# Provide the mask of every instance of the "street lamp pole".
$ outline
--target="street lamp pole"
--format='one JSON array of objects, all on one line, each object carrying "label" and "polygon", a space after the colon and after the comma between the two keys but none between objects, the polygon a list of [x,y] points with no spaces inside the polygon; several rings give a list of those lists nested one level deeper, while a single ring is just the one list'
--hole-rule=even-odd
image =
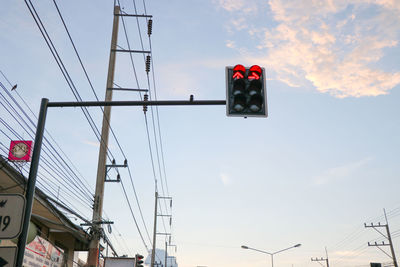
[{"label": "street lamp pole", "polygon": [[287,250],[294,248],[300,247],[301,245],[302,244],[297,244],[295,245],[290,247],[274,252],[269,252],[253,248],[243,245],[242,244],[241,248],[246,249],[253,250],[262,253],[267,254],[271,256],[271,266],[274,267],[274,263],[273,258],[274,255]]}]

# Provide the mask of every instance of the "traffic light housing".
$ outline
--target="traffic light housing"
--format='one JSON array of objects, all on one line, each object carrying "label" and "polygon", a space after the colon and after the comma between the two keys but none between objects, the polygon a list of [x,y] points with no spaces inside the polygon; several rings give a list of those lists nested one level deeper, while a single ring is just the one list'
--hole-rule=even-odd
[{"label": "traffic light housing", "polygon": [[383,265],[380,263],[375,263],[371,262],[370,265],[370,267],[380,267]]},{"label": "traffic light housing", "polygon": [[144,267],[143,262],[144,264],[143,258],[145,257],[141,256],[143,255],[137,254],[135,256],[135,267]]},{"label": "traffic light housing", "polygon": [[226,103],[227,116],[250,117],[267,117],[268,115],[267,106],[265,69],[257,65],[254,65],[250,67],[245,67],[239,64],[233,67],[226,67],[227,105]]}]

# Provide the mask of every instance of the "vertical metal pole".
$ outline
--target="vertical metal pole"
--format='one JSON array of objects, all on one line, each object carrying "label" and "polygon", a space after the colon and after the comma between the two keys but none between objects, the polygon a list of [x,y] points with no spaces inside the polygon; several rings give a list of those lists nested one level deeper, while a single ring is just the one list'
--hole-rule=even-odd
[{"label": "vertical metal pole", "polygon": [[394,250],[393,245],[392,239],[390,233],[388,222],[388,221],[385,209],[384,208],[384,213],[386,221],[386,229],[389,242],[392,256],[393,262],[395,267],[399,267],[398,266]]},{"label": "vertical metal pole", "polygon": [[271,255],[271,261],[272,267],[274,266],[273,255],[272,253]]},{"label": "vertical metal pole", "polygon": [[326,261],[327,267],[329,267],[329,260],[328,256],[327,247],[325,247],[326,255]]},{"label": "vertical metal pole", "polygon": [[167,242],[166,240],[165,245],[165,262],[164,266],[167,267],[167,245],[168,247]]},{"label": "vertical metal pole", "polygon": [[[87,262],[89,267],[94,267],[98,266],[100,236],[100,223],[102,218],[102,214],[104,190],[104,180],[106,168],[107,152],[108,147],[109,127],[111,110],[111,106],[106,106],[104,109],[102,127],[97,174],[95,196],[94,201],[92,221],[93,237],[90,243]],[[116,57],[115,50],[117,46],[119,19],[118,15],[114,15],[112,35],[107,81],[105,101],[112,101],[112,90],[107,89],[113,87],[115,65]],[[114,6],[114,14],[120,14],[120,6]]]},{"label": "vertical metal pole", "polygon": [[156,240],[157,218],[157,207],[158,197],[158,193],[156,190],[155,195],[155,206],[154,221],[153,238],[153,243],[151,259],[151,267],[154,267],[155,260],[156,246]]},{"label": "vertical metal pole", "polygon": [[16,263],[16,267],[22,267],[23,263],[24,254],[27,238],[29,225],[32,209],[34,198],[35,190],[35,186],[37,175],[39,163],[42,142],[47,112],[48,99],[42,98],[37,126],[36,131],[35,140],[30,168],[29,176],[27,186],[27,191],[25,195],[26,201],[26,206],[24,214],[23,228],[18,240],[18,251]]},{"label": "vertical metal pole", "polygon": [[326,261],[326,267],[329,267],[329,260],[328,255],[328,251],[325,246]]}]

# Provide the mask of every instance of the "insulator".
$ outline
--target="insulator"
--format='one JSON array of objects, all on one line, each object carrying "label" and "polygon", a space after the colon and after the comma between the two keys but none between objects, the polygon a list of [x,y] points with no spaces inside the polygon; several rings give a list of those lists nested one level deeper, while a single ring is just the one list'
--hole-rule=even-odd
[{"label": "insulator", "polygon": [[147,24],[148,28],[148,35],[150,36],[152,33],[152,23],[153,23],[152,19],[149,19],[148,22],[148,26]]},{"label": "insulator", "polygon": [[[144,105],[143,108],[144,113],[146,113],[148,108],[148,106],[146,105]],[[148,94],[144,94],[144,101],[148,101]]]},{"label": "insulator", "polygon": [[149,73],[150,71],[151,56],[149,55],[147,55],[146,58],[146,72]]}]

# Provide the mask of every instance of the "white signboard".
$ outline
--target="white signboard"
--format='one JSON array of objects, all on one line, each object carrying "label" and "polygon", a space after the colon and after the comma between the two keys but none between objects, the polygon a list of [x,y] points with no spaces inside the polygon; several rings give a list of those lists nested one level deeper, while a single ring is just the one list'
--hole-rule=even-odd
[{"label": "white signboard", "polygon": [[135,266],[135,260],[134,258],[118,257],[107,257],[105,258],[104,267],[131,267]]},{"label": "white signboard", "polygon": [[60,249],[54,246],[49,242],[42,238],[37,235],[34,240],[26,246],[24,254],[24,258],[23,265],[30,267],[59,267],[63,266],[63,250]]},{"label": "white signboard", "polygon": [[17,247],[0,247],[0,267],[13,267],[15,266]]},{"label": "white signboard", "polygon": [[0,194],[0,239],[13,239],[19,236],[21,232],[25,208],[25,199],[23,195],[19,194]]}]

